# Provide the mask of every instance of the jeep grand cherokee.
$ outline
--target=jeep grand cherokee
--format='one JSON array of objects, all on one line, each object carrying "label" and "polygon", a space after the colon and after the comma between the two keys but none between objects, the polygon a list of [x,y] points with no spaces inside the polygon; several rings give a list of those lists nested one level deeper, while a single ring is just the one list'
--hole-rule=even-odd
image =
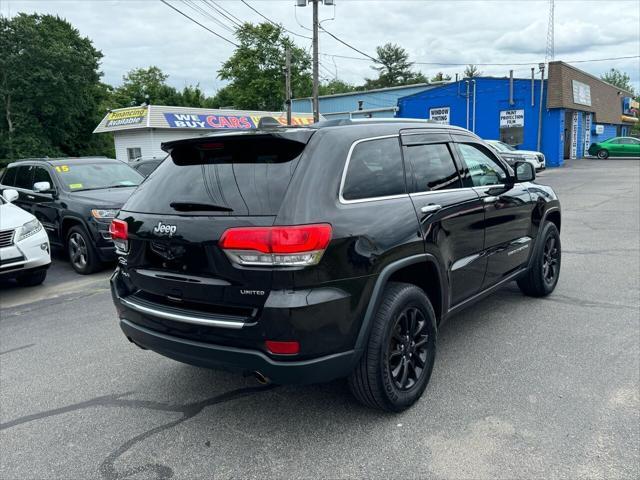
[{"label": "jeep grand cherokee", "polygon": [[265,128],[170,142],[162,146],[171,155],[133,194],[110,225],[119,256],[119,265],[110,282],[123,333],[138,346],[189,364],[248,372],[277,383],[312,383],[347,377],[352,391],[363,404],[390,411],[401,411],[414,403],[425,389],[434,364],[438,328],[446,318],[514,279],[526,295],[544,296],[555,290],[560,268],[560,205],[552,189],[532,182],[536,174],[529,163],[515,163],[513,171],[474,134],[459,128],[408,120],[386,121],[330,121],[303,128]]}]

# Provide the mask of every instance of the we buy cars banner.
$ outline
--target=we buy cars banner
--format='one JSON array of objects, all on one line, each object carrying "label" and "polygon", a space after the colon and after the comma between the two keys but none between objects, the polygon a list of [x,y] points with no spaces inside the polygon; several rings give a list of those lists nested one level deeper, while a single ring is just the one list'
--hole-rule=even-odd
[{"label": "we buy cars banner", "polygon": [[[263,116],[243,115],[222,115],[190,114],[164,113],[164,117],[171,128],[213,129],[246,129],[257,128],[259,121]],[[297,125],[302,125],[312,123],[314,119],[305,117],[292,117],[292,124]],[[286,117],[274,117],[281,125],[286,125]]]}]

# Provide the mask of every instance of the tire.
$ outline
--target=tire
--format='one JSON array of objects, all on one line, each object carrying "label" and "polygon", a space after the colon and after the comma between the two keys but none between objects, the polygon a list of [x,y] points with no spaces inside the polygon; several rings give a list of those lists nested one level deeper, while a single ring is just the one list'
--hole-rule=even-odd
[{"label": "tire", "polygon": [[607,159],[609,156],[609,152],[607,151],[608,150],[602,149],[597,152],[597,157],[600,159]]},{"label": "tire", "polygon": [[43,283],[45,279],[47,274],[47,269],[39,270],[17,277],[16,280],[20,286],[35,286],[39,285]]},{"label": "tire", "polygon": [[526,295],[534,297],[543,297],[549,295],[555,288],[559,279],[561,263],[561,244],[559,232],[555,224],[546,221],[541,231],[541,239],[534,254],[532,265],[526,275],[521,278],[517,281],[520,290]]},{"label": "tire", "polygon": [[95,272],[101,265],[93,243],[85,229],[79,225],[75,225],[68,230],[67,237],[67,251],[71,265],[77,273],[85,275]]},{"label": "tire", "polygon": [[[356,367],[348,379],[350,390],[358,400],[366,406],[391,412],[400,412],[410,407],[420,398],[430,379],[435,359],[437,334],[436,316],[433,308],[425,292],[413,284],[390,282],[386,287],[378,310],[375,315],[367,345]],[[414,334],[413,340],[402,334],[412,330]]]}]

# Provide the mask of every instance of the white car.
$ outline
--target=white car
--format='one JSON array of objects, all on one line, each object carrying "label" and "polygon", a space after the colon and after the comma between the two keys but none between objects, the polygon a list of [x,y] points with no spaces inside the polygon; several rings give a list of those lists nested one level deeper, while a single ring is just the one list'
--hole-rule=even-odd
[{"label": "white car", "polygon": [[51,263],[50,248],[48,237],[42,225],[33,215],[11,203],[18,198],[18,191],[11,189],[5,189],[0,196],[0,279],[15,278],[20,285],[32,286],[41,284],[46,279],[47,270]]},{"label": "white car", "polygon": [[532,164],[536,171],[544,170],[546,167],[546,161],[545,156],[541,152],[525,150],[519,150],[512,146],[498,140],[485,140],[485,142],[491,146],[509,165],[513,165],[517,161],[525,161]]}]

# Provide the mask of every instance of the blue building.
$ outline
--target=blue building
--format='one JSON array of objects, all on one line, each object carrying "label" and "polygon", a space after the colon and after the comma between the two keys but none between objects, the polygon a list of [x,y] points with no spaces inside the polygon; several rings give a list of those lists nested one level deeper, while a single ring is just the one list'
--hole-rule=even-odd
[{"label": "blue building", "polygon": [[[319,112],[327,119],[358,118],[383,118],[394,117],[398,108],[398,98],[424,91],[435,87],[425,83],[412,85],[328,95],[319,97]],[[312,97],[292,99],[292,112],[297,113],[313,113]]]},{"label": "blue building", "polygon": [[[524,150],[541,150],[545,155],[548,166],[561,166],[566,158],[580,158],[586,155],[590,144],[618,135],[628,135],[633,124],[639,120],[623,105],[629,105],[631,94],[562,62],[550,62],[549,67],[549,79],[544,81],[542,100],[542,118],[540,119],[540,96],[541,80],[477,77],[440,86],[403,97],[398,100],[398,117],[431,119],[438,122],[468,128],[484,139],[498,139]],[[540,149],[537,141],[540,132]]]}]

